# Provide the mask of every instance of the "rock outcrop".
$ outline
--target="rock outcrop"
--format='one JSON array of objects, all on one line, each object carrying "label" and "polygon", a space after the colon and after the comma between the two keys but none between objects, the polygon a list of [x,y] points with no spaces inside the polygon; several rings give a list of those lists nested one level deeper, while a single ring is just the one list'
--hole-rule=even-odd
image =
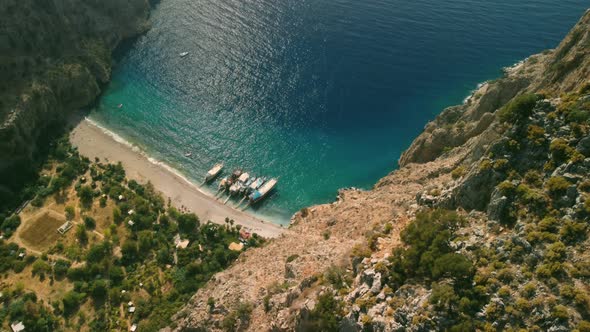
[{"label": "rock outcrop", "polygon": [[138,35],[148,29],[149,0],[107,1],[85,0],[7,0],[0,2],[0,12],[4,13],[0,26],[0,146],[0,201],[8,200],[13,190],[21,185],[23,178],[29,176],[29,170],[41,148],[46,147],[46,136],[62,127],[65,118],[74,111],[92,103],[100,92],[101,85],[109,81],[112,66],[111,53],[122,40]]}]

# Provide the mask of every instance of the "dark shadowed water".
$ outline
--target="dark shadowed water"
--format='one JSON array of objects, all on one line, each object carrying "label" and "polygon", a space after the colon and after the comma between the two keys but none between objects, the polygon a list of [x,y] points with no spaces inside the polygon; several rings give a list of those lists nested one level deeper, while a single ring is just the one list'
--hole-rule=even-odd
[{"label": "dark shadowed water", "polygon": [[[111,83],[91,118],[197,182],[215,162],[224,161],[228,170],[240,166],[256,174],[280,177],[276,193],[257,208],[257,212],[284,222],[300,207],[334,200],[338,188],[353,186],[367,188],[396,167],[398,157],[429,120],[447,106],[460,103],[479,82],[499,76],[501,69],[542,50],[555,47],[584,12],[588,0],[452,0],[446,1],[418,0],[162,0],[152,13],[153,28],[133,44],[120,58]],[[178,54],[185,51],[191,53],[182,59]],[[192,157],[183,157],[186,151],[192,151]],[[124,103],[123,110],[115,106]]]}]

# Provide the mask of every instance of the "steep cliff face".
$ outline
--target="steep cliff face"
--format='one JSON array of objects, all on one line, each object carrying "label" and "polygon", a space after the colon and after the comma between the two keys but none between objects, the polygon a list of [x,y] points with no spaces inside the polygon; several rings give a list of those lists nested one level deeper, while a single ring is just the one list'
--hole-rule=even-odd
[{"label": "steep cliff face", "polygon": [[[534,56],[507,70],[505,76],[482,86],[462,105],[447,109],[428,125],[400,160],[400,169],[382,178],[371,191],[341,190],[337,202],[302,210],[293,217],[293,225],[284,236],[245,254],[231,267],[218,275],[195,295],[182,311],[176,315],[173,330],[180,331],[186,328],[200,330],[302,331],[335,328],[345,331],[374,331],[431,330],[459,325],[464,330],[473,330],[476,323],[489,329],[516,328],[522,323],[540,324],[543,330],[555,325],[558,330],[568,330],[583,322],[590,300],[580,295],[577,308],[568,298],[562,298],[548,269],[562,244],[528,243],[544,236],[555,240],[558,232],[567,241],[571,228],[584,232],[577,220],[589,217],[590,206],[584,192],[590,190],[590,181],[584,177],[590,162],[588,85],[590,10],[556,49]],[[441,236],[425,256],[424,270],[439,258],[444,261],[433,271],[418,271],[405,260],[418,252],[403,250],[429,237],[428,233],[400,236],[401,230],[416,218],[417,212],[432,207],[456,210],[452,216],[420,216],[424,229],[441,220],[453,220],[452,229],[440,229]],[[538,200],[554,218],[565,218],[572,223],[562,232],[557,225],[536,226],[546,216],[529,214],[531,200]],[[577,288],[587,277],[588,257],[581,256],[582,264],[575,267],[585,271],[567,276],[569,296],[576,296]],[[529,292],[536,284],[544,295],[531,305],[519,295]],[[538,186],[529,192],[522,186],[508,194],[500,193],[528,181]],[[586,241],[558,254],[563,258],[588,245]],[[534,305],[535,315],[527,319],[521,314]],[[571,184],[556,183],[555,176],[566,178]],[[540,188],[550,188],[561,192],[545,194]],[[436,245],[445,255],[437,258]],[[527,280],[531,282],[526,290],[520,289]],[[567,151],[567,158],[553,161]],[[539,269],[538,278],[531,275],[535,268]],[[509,306],[518,298],[520,307]],[[490,267],[486,262],[493,259],[499,259]],[[559,98],[562,93],[575,93],[568,97]],[[475,267],[468,264],[472,260],[480,264]],[[512,283],[503,286],[497,279]],[[554,235],[539,235],[548,230]],[[581,294],[589,290],[579,287]],[[559,310],[551,309],[558,303]]]},{"label": "steep cliff face", "polygon": [[40,146],[45,145],[44,138],[55,126],[60,126],[68,114],[93,102],[100,91],[100,85],[109,81],[111,69],[111,52],[122,40],[136,35],[146,30],[150,6],[148,0],[132,0],[126,1],[108,0],[104,1],[90,0],[5,0],[0,3],[0,12],[5,13],[0,21],[0,128],[0,199],[6,199],[19,184],[34,160]]}]

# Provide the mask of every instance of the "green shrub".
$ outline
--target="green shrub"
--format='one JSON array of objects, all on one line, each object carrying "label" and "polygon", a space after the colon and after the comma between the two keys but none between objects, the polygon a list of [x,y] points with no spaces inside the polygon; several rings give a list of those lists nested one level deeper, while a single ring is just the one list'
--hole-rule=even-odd
[{"label": "green shrub", "polygon": [[559,164],[566,162],[570,157],[573,153],[574,149],[570,147],[567,141],[561,138],[557,138],[551,142],[550,147],[550,151],[552,155],[553,161]]},{"label": "green shrub", "polygon": [[587,227],[586,223],[568,220],[568,221],[564,222],[563,226],[560,231],[560,235],[563,242],[568,244],[572,244],[579,241],[583,241],[586,237],[587,231]]},{"label": "green shrub", "polygon": [[585,320],[583,320],[579,322],[577,326],[577,330],[580,332],[590,332],[590,322]]},{"label": "green shrub", "polygon": [[561,176],[554,176],[556,177],[552,177],[546,182],[545,187],[546,189],[552,196],[563,195],[571,184],[567,179]]},{"label": "green shrub", "polygon": [[527,135],[527,139],[533,143],[535,145],[542,145],[545,141],[545,131],[542,127],[535,125],[530,125],[528,126]]},{"label": "green shrub", "polygon": [[93,218],[89,216],[85,216],[84,219],[84,224],[86,228],[90,230],[94,230],[96,226],[96,222]]},{"label": "green shrub", "polygon": [[66,206],[65,209],[65,213],[67,221],[68,220],[73,220],[75,216],[75,211],[74,207],[70,206]]},{"label": "green shrub", "polygon": [[525,173],[524,179],[526,183],[534,187],[539,187],[542,185],[543,179],[543,174],[536,170],[530,170]]},{"label": "green shrub", "polygon": [[94,192],[92,188],[87,185],[81,186],[77,193],[80,199],[80,202],[83,208],[90,208],[92,204],[94,196]]},{"label": "green shrub", "polygon": [[286,260],[286,263],[289,263],[293,261],[299,257],[299,255],[298,254],[294,254],[289,256],[288,256]]},{"label": "green shrub", "polygon": [[590,112],[586,111],[587,110],[574,109],[567,114],[566,118],[567,122],[571,123],[580,124],[587,123],[590,118]]},{"label": "green shrub", "polygon": [[553,309],[552,313],[552,317],[559,320],[563,322],[568,320],[570,315],[569,316],[568,308],[562,305],[556,305]]},{"label": "green shrub", "polygon": [[531,115],[534,108],[538,99],[538,96],[534,94],[524,94],[516,97],[506,105],[498,111],[498,116],[501,122],[506,122],[513,123],[523,119],[527,118]]},{"label": "green shrub", "polygon": [[311,312],[308,319],[302,323],[297,330],[306,331],[338,331],[339,323],[342,318],[342,313],[343,303],[340,301],[335,299],[333,295],[326,291],[323,295],[319,296],[318,301],[315,307]]},{"label": "green shrub", "polygon": [[530,283],[525,284],[522,289],[521,291],[521,295],[526,298],[531,299],[535,294],[537,289],[537,285],[533,282],[528,282]]},{"label": "green shrub", "polygon": [[35,207],[39,207],[43,206],[44,202],[44,200],[41,196],[37,196],[31,201],[31,205],[33,205]]},{"label": "green shrub", "polygon": [[497,188],[503,195],[507,195],[508,196],[513,195],[516,191],[516,186],[510,181],[506,180],[498,184]]},{"label": "green shrub", "polygon": [[466,173],[466,169],[464,166],[460,166],[456,168],[451,172],[451,175],[453,179],[457,179],[463,177]]}]

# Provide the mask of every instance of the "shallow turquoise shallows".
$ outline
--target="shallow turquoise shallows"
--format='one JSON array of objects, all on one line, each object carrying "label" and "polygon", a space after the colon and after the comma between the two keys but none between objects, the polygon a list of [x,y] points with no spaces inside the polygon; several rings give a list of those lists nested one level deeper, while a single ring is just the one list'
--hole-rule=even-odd
[{"label": "shallow turquoise shallows", "polygon": [[[332,201],[340,187],[367,188],[396,167],[399,156],[428,121],[446,106],[459,103],[479,82],[499,76],[500,69],[544,49],[555,47],[583,13],[588,0],[448,0],[249,0],[163,0],[153,9],[151,30],[118,52],[113,78],[91,118],[136,145],[155,158],[169,164],[194,181],[199,183],[208,169],[220,160],[226,163],[226,172],[238,166],[255,174],[281,178],[274,194],[255,208],[255,212],[285,224],[292,213],[305,206]],[[190,52],[186,57],[179,57],[180,52]]]}]

